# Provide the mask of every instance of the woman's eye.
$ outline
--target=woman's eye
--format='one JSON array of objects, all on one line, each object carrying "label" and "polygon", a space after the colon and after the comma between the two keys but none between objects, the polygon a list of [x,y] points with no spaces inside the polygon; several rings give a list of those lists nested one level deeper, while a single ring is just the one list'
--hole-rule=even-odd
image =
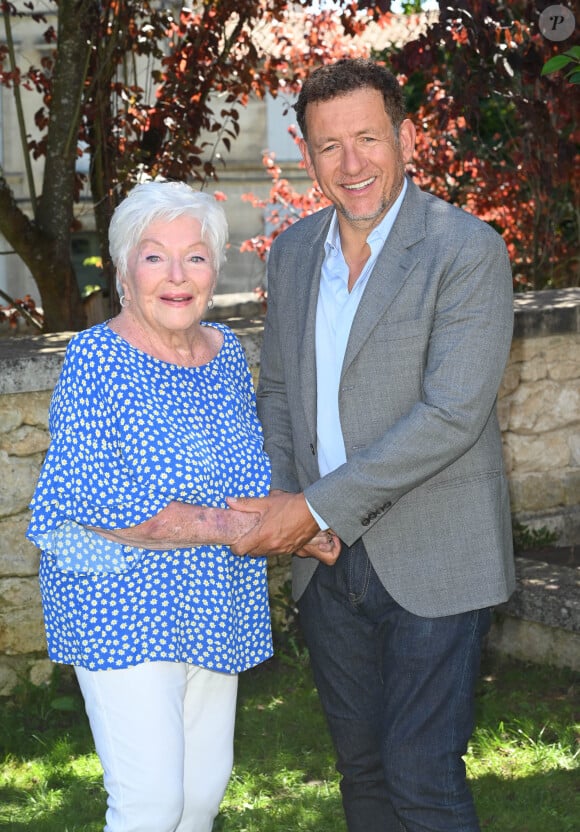
[{"label": "woman's eye", "polygon": [[203,255],[199,254],[195,254],[190,257],[191,262],[196,263],[203,263],[207,260],[206,259]]},{"label": "woman's eye", "polygon": [[153,254],[148,254],[150,255],[146,255],[145,259],[147,262],[151,262],[154,263],[159,262],[160,258],[159,255]]}]

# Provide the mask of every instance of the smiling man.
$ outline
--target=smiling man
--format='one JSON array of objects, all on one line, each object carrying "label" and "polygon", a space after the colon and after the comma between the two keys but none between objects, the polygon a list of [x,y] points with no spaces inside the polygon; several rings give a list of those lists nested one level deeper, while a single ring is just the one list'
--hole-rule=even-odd
[{"label": "smiling man", "polygon": [[[260,513],[261,522],[232,547],[237,554],[293,552],[293,587],[317,685],[335,746],[349,832],[477,832],[479,827],[462,760],[473,728],[473,705],[482,641],[489,627],[491,606],[507,600],[514,586],[510,509],[496,410],[497,393],[509,352],[513,320],[511,271],[504,242],[486,223],[420,190],[404,173],[415,146],[415,128],[405,111],[403,93],[392,73],[371,61],[343,60],[315,71],[305,83],[296,105],[305,167],[334,205],[299,221],[274,241],[268,264],[268,303],[257,402],[272,466],[272,490],[267,498],[229,501],[232,508]],[[319,529],[328,529],[328,547],[316,551],[307,543]]]}]

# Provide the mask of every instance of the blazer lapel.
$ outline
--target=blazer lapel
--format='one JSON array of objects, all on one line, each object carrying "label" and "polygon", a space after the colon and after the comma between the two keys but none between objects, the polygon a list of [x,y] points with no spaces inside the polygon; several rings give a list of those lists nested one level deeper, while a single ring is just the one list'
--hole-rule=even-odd
[{"label": "blazer lapel", "polygon": [[414,249],[414,244],[425,236],[425,209],[421,199],[421,191],[409,179],[407,192],[395,222],[371,273],[352,324],[342,369],[342,376],[354,359],[366,341],[369,335],[397,295],[420,256],[418,251]]},{"label": "blazer lapel", "polygon": [[[332,208],[320,212],[321,221],[311,241],[311,253],[310,265],[305,268],[304,294],[297,305],[300,311],[297,323],[298,330],[301,334],[300,343],[299,372],[307,427],[313,440],[316,438],[316,425],[317,389],[315,343],[316,315],[321,273],[325,253],[324,244],[328,233],[328,229],[332,215]],[[304,252],[306,262],[309,252]]]}]

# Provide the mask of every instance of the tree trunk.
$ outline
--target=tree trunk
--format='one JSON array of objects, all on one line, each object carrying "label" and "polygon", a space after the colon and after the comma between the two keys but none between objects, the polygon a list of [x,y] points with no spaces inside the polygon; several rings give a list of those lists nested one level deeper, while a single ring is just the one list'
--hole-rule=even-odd
[{"label": "tree trunk", "polygon": [[76,281],[70,257],[70,249],[66,249],[65,256],[61,257],[53,239],[34,223],[18,206],[11,191],[4,178],[0,177],[0,230],[7,241],[18,254],[33,275],[40,293],[44,317],[43,331],[75,331],[84,327],[84,311],[79,299],[78,309],[73,309],[63,302],[63,285],[73,285],[76,289]]},{"label": "tree trunk", "polygon": [[[91,163],[90,183],[96,227],[102,259],[102,266],[108,289],[108,311],[111,317],[119,312],[118,298],[115,286],[115,271],[109,255],[108,238],[109,224],[116,205],[115,195],[118,191],[115,166],[112,160],[112,149],[105,125],[112,123],[111,104],[107,72],[103,70],[99,78],[100,82],[94,93],[94,109],[102,115],[98,124],[93,125],[93,152]],[[113,64],[108,71],[114,71]],[[102,80],[107,82],[105,89]]]},{"label": "tree trunk", "polygon": [[92,40],[98,31],[98,3],[94,0],[60,0],[58,23],[58,49],[54,67],[47,142],[47,151],[42,192],[36,218],[36,226],[50,242],[52,257],[50,264],[43,260],[32,270],[42,295],[46,331],[71,330],[82,329],[86,324],[84,311],[71,259],[71,238],[74,216],[74,198],[76,183],[75,165],[77,157],[78,132],[85,81]]}]

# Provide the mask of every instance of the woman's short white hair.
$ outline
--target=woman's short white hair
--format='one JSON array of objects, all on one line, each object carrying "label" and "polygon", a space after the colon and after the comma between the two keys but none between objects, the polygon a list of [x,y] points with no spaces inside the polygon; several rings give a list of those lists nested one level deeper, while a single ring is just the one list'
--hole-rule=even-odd
[{"label": "woman's short white hair", "polygon": [[126,274],[129,254],[138,244],[144,232],[151,223],[160,220],[172,221],[184,215],[197,219],[201,224],[202,239],[209,247],[213,266],[217,276],[226,259],[226,247],[228,236],[228,225],[224,210],[213,196],[204,192],[196,191],[185,183],[159,180],[142,183],[135,186],[115,210],[109,226],[109,250],[117,275],[117,291],[121,294],[119,277]]}]

